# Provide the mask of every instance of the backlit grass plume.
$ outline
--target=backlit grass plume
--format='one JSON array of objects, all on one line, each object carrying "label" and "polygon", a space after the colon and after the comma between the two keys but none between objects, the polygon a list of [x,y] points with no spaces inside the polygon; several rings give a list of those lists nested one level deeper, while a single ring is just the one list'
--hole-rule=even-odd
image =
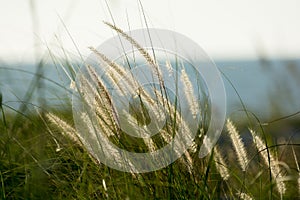
[{"label": "backlit grass plume", "polygon": [[245,147],[238,132],[230,119],[227,119],[226,126],[228,132],[232,142],[234,149],[236,153],[239,164],[243,171],[246,171],[247,165],[249,161]]},{"label": "backlit grass plume", "polygon": [[[150,152],[154,152],[160,149],[162,144],[168,144],[172,143],[174,137],[179,135],[181,137],[173,143],[175,155],[179,157],[183,154],[185,159],[179,159],[179,162],[184,164],[187,168],[187,171],[192,175],[193,167],[193,158],[188,150],[182,151],[185,147],[187,141],[193,141],[192,132],[189,122],[184,118],[182,113],[188,111],[194,120],[199,116],[200,103],[194,96],[192,82],[185,70],[185,66],[182,62],[180,66],[180,71],[177,72],[179,77],[177,81],[180,81],[187,101],[185,111],[180,109],[179,105],[173,97],[171,98],[164,83],[161,67],[156,59],[149,54],[136,40],[112,24],[104,22],[111,28],[128,41],[132,46],[136,48],[141,55],[154,72],[154,78],[159,79],[159,87],[152,86],[151,91],[144,89],[142,85],[132,77],[132,74],[128,73],[126,67],[110,59],[93,47],[88,47],[100,62],[104,64],[106,68],[104,73],[105,79],[97,73],[97,66],[93,66],[85,63],[82,72],[77,77],[76,83],[72,82],[72,87],[83,103],[85,109],[81,111],[79,120],[81,121],[80,131],[72,129],[72,134],[67,135],[73,140],[82,143],[89,153],[100,163],[101,158],[97,152],[105,149],[119,160],[123,159],[121,153],[116,150],[110,149],[112,147],[107,143],[112,142],[125,148],[121,138],[126,134],[121,127],[119,115],[126,118],[128,127],[133,131],[145,136],[150,134],[151,132],[146,125],[151,121],[155,128],[160,129],[158,135],[155,139],[151,137],[146,137],[142,138],[140,145]],[[122,109],[121,112],[117,111],[113,103],[111,91],[112,86],[115,93],[122,97],[129,94],[133,96],[129,102],[129,110]],[[54,115],[50,113],[46,115],[49,120],[61,128],[65,132],[70,133],[71,127],[56,117],[54,121]],[[173,66],[170,61],[165,61],[169,72],[174,74]],[[153,113],[154,120],[150,121],[149,110]],[[194,153],[196,150],[196,143],[194,142],[187,145],[194,145]],[[163,127],[159,127],[163,119],[165,123]],[[128,164],[133,169],[134,167],[128,159]],[[104,145],[99,139],[104,139]]]},{"label": "backlit grass plume", "polygon": [[226,164],[222,154],[221,153],[218,148],[219,147],[215,147],[214,152],[214,158],[213,156],[215,163],[216,167],[220,175],[223,179],[223,180],[227,181],[229,179],[230,175],[229,173],[227,164]]},{"label": "backlit grass plume", "polygon": [[[76,82],[72,80],[72,89],[78,93],[87,108],[80,113],[81,127],[81,133],[53,113],[46,113],[45,115],[49,122],[56,125],[62,132],[64,136],[68,137],[76,144],[85,149],[98,166],[102,159],[98,153],[103,149],[109,152],[111,156],[122,164],[121,160],[126,158],[117,150],[111,147],[110,142],[129,151],[134,151],[154,153],[167,143],[174,146],[173,152],[179,159],[174,163],[166,168],[152,173],[154,179],[168,181],[153,189],[151,184],[145,182],[148,175],[132,173],[137,171],[135,166],[131,160],[126,160],[135,183],[156,193],[163,191],[162,187],[167,187],[170,194],[176,188],[182,191],[188,191],[188,187],[182,190],[183,180],[194,183],[197,188],[193,194],[200,192],[199,199],[224,199],[233,197],[248,200],[258,197],[265,197],[269,195],[256,192],[270,189],[262,184],[254,186],[255,181],[262,177],[263,172],[251,171],[259,165],[255,159],[250,160],[240,134],[232,121],[227,118],[226,129],[235,153],[227,155],[221,144],[216,145],[210,158],[200,159],[196,157],[199,143],[204,140],[206,127],[198,127],[197,138],[192,138],[192,131],[189,125],[190,121],[184,117],[183,112],[189,113],[192,119],[203,120],[205,113],[201,113],[200,107],[201,103],[198,96],[194,96],[193,80],[190,79],[187,68],[181,63],[175,67],[170,60],[164,61],[168,77],[177,72],[176,81],[180,82],[183,90],[181,94],[185,95],[186,107],[184,111],[176,103],[177,99],[170,96],[165,85],[160,63],[132,37],[114,25],[105,23],[129,42],[137,50],[154,72],[154,76],[159,80],[159,87],[155,86],[150,90],[145,88],[128,73],[126,67],[110,59],[93,47],[89,48],[96,57],[100,63],[104,63],[106,68],[104,73],[105,79],[97,73],[97,67],[85,63],[83,67],[86,71],[84,75],[78,76]],[[275,155],[267,153],[266,144],[254,131],[250,130],[255,145],[265,165],[269,166],[274,183],[282,199],[286,193],[287,189],[282,172]],[[161,130],[155,136],[139,138],[139,140],[132,139],[122,130],[118,116],[122,114],[126,118],[127,126],[132,130],[146,136],[150,135],[151,131],[146,125],[151,122],[151,118],[155,117],[154,127]],[[124,109],[119,113],[114,105],[111,87],[113,87],[115,93],[121,96],[132,95],[128,104],[129,109]],[[110,178],[101,176],[100,186],[102,184],[104,197],[112,196],[110,189],[117,191],[118,187],[108,185]],[[186,145],[185,141],[191,141],[192,148],[183,152],[179,150]],[[180,132],[184,132],[179,140],[173,140]],[[165,122],[164,127],[159,127],[161,122]],[[100,137],[104,137],[104,143],[100,142]],[[179,182],[173,182],[174,178],[178,178]],[[248,179],[253,180],[253,183],[249,183]],[[295,161],[297,161],[296,154],[294,153]],[[237,170],[231,167],[238,166]],[[150,117],[149,109],[153,115]],[[254,180],[252,174],[256,174]],[[209,166],[212,162],[214,167]],[[300,188],[300,177],[298,183]]]},{"label": "backlit grass plume", "polygon": [[274,155],[270,152],[268,154],[267,149],[268,148],[261,138],[256,134],[256,132],[250,129],[251,135],[252,133],[253,142],[258,150],[260,154],[263,159],[264,163],[270,168],[272,177],[275,181],[277,188],[278,192],[280,193],[281,197],[282,198],[286,191],[286,185],[284,182],[284,178],[278,163],[278,161]]}]

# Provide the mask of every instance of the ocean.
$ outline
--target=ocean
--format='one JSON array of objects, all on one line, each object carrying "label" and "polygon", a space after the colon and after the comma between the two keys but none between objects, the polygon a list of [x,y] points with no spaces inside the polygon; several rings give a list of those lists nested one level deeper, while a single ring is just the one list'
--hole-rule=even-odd
[{"label": "ocean", "polygon": [[[300,59],[274,59],[270,60],[234,60],[228,61],[217,60],[215,63],[222,74],[226,92],[227,100],[227,115],[242,111],[243,107],[240,100],[242,100],[247,109],[261,118],[267,119],[271,118],[275,115],[290,115],[300,110]],[[23,103],[31,107],[45,106],[49,109],[63,109],[70,108],[71,100],[70,82],[61,68],[50,64],[43,66],[42,75],[39,79],[36,75],[36,66],[32,64],[1,64],[0,65],[0,91],[2,94],[2,103],[8,112],[18,109]],[[34,89],[31,97],[27,97],[32,85]],[[40,82],[36,88],[37,79]]]}]

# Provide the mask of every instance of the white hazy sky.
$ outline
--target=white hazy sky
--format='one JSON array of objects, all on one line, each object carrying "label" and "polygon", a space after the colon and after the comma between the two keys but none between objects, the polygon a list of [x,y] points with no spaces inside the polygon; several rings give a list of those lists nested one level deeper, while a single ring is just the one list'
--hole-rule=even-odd
[{"label": "white hazy sky", "polygon": [[[149,26],[157,28],[167,28],[181,33],[189,37],[202,46],[213,59],[257,58],[262,53],[269,57],[277,57],[300,58],[300,0],[226,0],[222,1],[214,0],[142,0],[143,5]],[[78,55],[74,46],[63,25],[63,21],[83,56],[89,54],[87,47],[92,46],[96,47],[113,35],[111,30],[101,22],[104,20],[112,22],[104,0],[54,0],[50,1],[42,0],[0,0],[0,61],[12,61],[17,62],[32,61],[34,57],[34,50],[38,49],[39,54],[46,51],[47,47],[57,55],[62,55],[62,47],[71,54]],[[117,25],[124,30],[134,29],[144,27],[140,9],[137,0],[107,0]],[[32,10],[30,5],[34,5],[35,9]]]}]

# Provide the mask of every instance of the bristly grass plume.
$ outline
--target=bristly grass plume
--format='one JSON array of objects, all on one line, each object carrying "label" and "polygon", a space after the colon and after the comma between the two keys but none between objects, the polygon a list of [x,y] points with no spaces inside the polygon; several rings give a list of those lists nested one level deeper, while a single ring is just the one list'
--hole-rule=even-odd
[{"label": "bristly grass plume", "polygon": [[[262,140],[255,131],[250,130],[255,148],[248,144],[245,131],[240,133],[231,119],[226,120],[226,128],[223,134],[227,139],[219,141],[210,155],[202,159],[198,157],[201,142],[206,135],[207,128],[203,122],[199,129],[196,138],[192,141],[191,148],[182,153],[175,148],[173,153],[181,157],[169,166],[153,172],[137,174],[133,172],[136,166],[129,160],[127,164],[132,170],[127,173],[115,170],[101,163],[101,157],[97,157],[97,150],[95,146],[99,145],[99,137],[105,137],[106,141],[129,151],[153,153],[167,144],[172,144],[173,140],[181,130],[186,134],[172,145],[181,147],[185,140],[190,140],[191,132],[188,119],[184,118],[181,111],[176,105],[176,99],[170,97],[165,87],[165,83],[162,77],[161,63],[165,63],[166,71],[170,75],[177,73],[176,81],[182,82],[183,93],[186,98],[187,110],[193,119],[206,120],[206,110],[199,113],[202,103],[198,96],[194,96],[192,81],[183,63],[175,63],[171,60],[164,60],[159,62],[133,38],[114,25],[105,23],[123,37],[127,39],[153,70],[156,77],[159,81],[159,87],[154,87],[153,91],[145,89],[126,72],[126,66],[110,59],[93,47],[89,48],[99,61],[107,66],[105,73],[105,80],[100,77],[96,67],[83,63],[87,75],[79,77],[81,86],[72,76],[71,89],[79,93],[87,106],[87,111],[80,114],[80,119],[83,123],[81,128],[86,131],[84,136],[65,119],[71,119],[71,113],[52,111],[45,108],[39,119],[25,113],[22,128],[12,129],[13,117],[4,113],[5,102],[0,91],[0,110],[3,114],[0,118],[0,198],[5,199],[12,199],[24,196],[28,199],[34,199],[36,194],[46,195],[60,199],[209,199],[292,199],[300,194],[300,175],[297,146],[292,148],[293,152],[294,168],[290,163],[285,164],[287,158],[283,156],[277,156],[266,141]],[[112,95],[105,81],[115,88],[115,92],[120,96],[132,93],[129,110],[123,110],[130,128],[146,136],[150,132],[146,126],[149,121],[149,109],[154,117],[166,122],[160,132],[153,136],[138,139],[126,136],[120,126],[112,100]],[[123,159],[120,152],[110,149],[111,155],[118,159]],[[101,144],[102,148],[112,148],[107,144]],[[290,188],[297,185],[297,194]],[[285,154],[278,147],[278,155]],[[158,129],[160,120],[153,124]],[[290,170],[286,170],[286,165],[290,165]],[[296,177],[292,176],[292,172],[297,173]],[[41,146],[45,153],[41,154]],[[53,124],[56,128],[52,132]],[[86,140],[93,141],[93,145]],[[231,145],[234,151],[229,150]],[[46,129],[49,134],[45,134]],[[229,141],[226,135],[230,137]]]},{"label": "bristly grass plume", "polygon": [[218,149],[218,147],[215,147],[214,152],[214,158],[213,156],[215,163],[216,167],[220,175],[223,179],[223,180],[227,181],[229,179],[230,175],[228,169],[228,167],[224,159],[222,154],[221,156],[221,152]]},{"label": "bristly grass plume", "polygon": [[[135,102],[143,101],[143,105],[138,103],[140,108],[136,110],[124,111],[128,118],[128,123],[134,128],[138,129],[136,124],[138,119],[144,123],[146,119],[145,115],[135,115],[131,112],[139,112],[140,109],[147,108],[153,110],[156,117],[162,116],[159,105],[164,105],[168,112],[173,114],[169,116],[170,121],[160,132],[159,137],[155,138],[143,138],[143,142],[148,151],[154,152],[160,147],[161,143],[166,144],[172,141],[178,130],[177,123],[181,123],[184,131],[189,135],[189,131],[188,122],[182,118],[180,111],[173,104],[160,90],[154,88],[155,100],[149,92],[145,90],[127,75],[123,67],[108,58],[103,54],[92,47],[89,49],[102,61],[108,65],[106,76],[109,82],[117,88],[120,95],[124,95],[129,89],[132,93],[137,92],[136,97],[140,100]],[[121,140],[122,132],[117,121],[109,92],[105,85],[92,66],[87,66],[87,71],[90,78],[83,78],[83,87],[81,87],[83,98],[90,106],[94,107],[98,119],[99,127],[92,122],[88,113],[83,113],[82,118],[85,122],[87,128],[87,132],[92,132],[91,137],[97,140],[97,131],[103,131],[107,138],[114,138],[117,140]],[[215,168],[223,181],[227,183],[231,195],[236,196],[236,198],[249,200],[253,198],[258,194],[252,190],[253,186],[244,184],[244,179],[240,177],[231,170],[231,166],[238,165],[246,178],[248,173],[251,174],[249,166],[255,162],[249,158],[241,136],[231,120],[227,119],[226,124],[226,128],[235,152],[237,163],[229,161],[235,159],[224,154],[222,144],[218,144],[214,149],[212,159],[215,164]],[[265,164],[270,167],[273,180],[282,199],[287,190],[283,175],[275,156],[266,152],[267,145],[261,140],[254,131],[250,130],[255,145]],[[202,172],[206,176],[200,174],[197,160],[194,159],[194,155],[197,155],[198,143],[194,142],[192,151],[188,151],[184,152],[184,158],[179,159],[177,163],[183,164],[185,171],[193,177],[195,184],[202,188],[201,183],[204,179],[204,188],[210,187],[206,181],[211,175],[209,170],[204,171],[204,169],[210,169],[210,162],[206,163],[208,166],[204,168]],[[78,144],[83,144],[81,148],[87,148],[87,152],[91,154],[91,158],[96,159],[96,163],[100,163],[92,149],[76,131],[75,129],[53,114],[49,113],[46,116],[50,122],[55,124],[73,141]],[[141,54],[154,69],[157,75],[160,80],[161,88],[164,88],[160,67],[147,51],[140,46],[136,41],[120,29],[113,25],[105,23],[110,27],[116,31],[138,49]],[[200,109],[198,100],[193,95],[193,89],[191,85],[191,81],[183,67],[180,74],[179,81],[183,82],[184,88],[184,93],[187,97],[189,109],[194,118],[197,114],[196,110]],[[102,184],[104,189],[105,197],[108,198],[109,190],[106,184],[106,179],[102,179]],[[173,73],[174,69],[170,61],[165,61],[169,74]],[[140,181],[146,177],[142,175],[131,174]],[[216,197],[214,193],[202,195],[208,199]],[[199,127],[201,134],[199,137],[203,137],[205,127]],[[123,85],[118,82],[121,78],[124,80]],[[245,188],[241,189],[239,184],[243,184]],[[175,176],[173,171],[169,177]],[[133,164],[129,163],[127,164],[134,168]],[[257,173],[258,179],[262,173]],[[180,167],[179,173],[184,172]],[[225,190],[223,195],[228,196]],[[298,183],[300,188],[300,177]],[[137,91],[133,88],[140,88]],[[140,130],[147,132],[147,129]],[[73,83],[73,88],[77,87]],[[170,181],[169,184],[175,184]],[[175,170],[173,167],[169,169]],[[180,187],[179,183],[176,187]],[[255,191],[259,188],[255,187]],[[175,145],[182,145],[179,143]],[[220,198],[224,196],[217,196]],[[119,144],[123,143],[119,141]],[[296,161],[296,156],[294,155]]]},{"label": "bristly grass plume", "polygon": [[232,142],[234,148],[237,156],[238,161],[242,170],[245,171],[246,171],[247,165],[249,162],[249,161],[245,147],[240,136],[238,132],[233,124],[229,118],[226,123],[226,127]]},{"label": "bristly grass plume", "polygon": [[[237,127],[249,127],[251,112],[245,111],[248,118],[242,126],[236,126],[237,122],[231,119],[227,119],[223,132],[223,136],[215,146],[211,154],[204,158],[198,158],[202,143],[207,134],[210,112],[208,107],[214,104],[208,100],[209,95],[205,84],[193,76],[188,64],[180,56],[159,60],[162,52],[168,54],[167,50],[158,53],[149,47],[145,48],[131,34],[118,27],[112,17],[113,23],[103,22],[112,30],[118,34],[118,39],[125,39],[134,50],[132,59],[130,53],[118,49],[127,60],[112,60],[109,55],[93,47],[88,47],[97,62],[101,63],[101,68],[107,67],[101,75],[99,68],[85,62],[65,24],[63,24],[79,55],[70,56],[61,44],[59,44],[64,55],[61,59],[48,47],[49,54],[58,73],[62,73],[61,83],[51,82],[65,90],[68,95],[73,92],[81,98],[86,109],[77,116],[82,122],[78,127],[68,98],[67,103],[51,108],[44,104],[30,106],[33,94],[37,93],[39,99],[43,99],[44,89],[46,85],[47,62],[43,58],[38,64],[36,74],[30,73],[33,77],[24,98],[19,98],[20,109],[16,110],[9,106],[8,97],[4,90],[0,91],[0,199],[172,199],[240,199],[244,200],[261,199],[300,199],[299,143],[290,141],[286,144],[279,144],[269,131],[270,138],[261,137],[260,132],[264,133],[272,124],[286,118],[281,118],[270,123],[251,122],[252,129],[240,133]],[[145,173],[135,173],[137,167],[129,158],[127,164],[131,170],[127,172],[117,170],[101,163],[100,151],[108,149],[109,155],[119,162],[126,160],[121,153],[108,144],[116,145],[123,151],[156,154],[156,151],[169,144],[173,145],[173,153],[180,158],[167,166],[158,170]],[[126,69],[138,68],[140,63],[150,68],[156,83],[145,89]],[[128,108],[118,113],[112,98],[116,93],[120,97],[129,96]],[[139,138],[128,135],[121,127],[119,117],[122,113],[130,129],[146,137]],[[292,128],[297,136],[299,132],[299,121],[295,120],[291,126],[288,121],[283,122],[285,130]],[[191,137],[190,120],[200,121],[196,137]],[[174,78],[174,95],[166,88],[167,82],[164,75]],[[240,99],[243,110],[247,110],[240,96],[229,78],[228,81]],[[151,136],[151,130],[146,126],[151,123],[160,132]],[[190,141],[190,148],[183,152],[178,150],[185,145],[185,141]],[[138,0],[148,30],[148,25],[142,3]],[[75,63],[75,56],[81,56],[80,65]],[[180,132],[184,133],[179,140],[173,141]],[[178,94],[184,97],[184,102],[178,102]],[[205,140],[207,147],[213,146],[210,140]],[[165,155],[161,159],[166,162],[170,155]],[[83,69],[85,76],[76,76]],[[52,91],[61,101],[60,93]],[[180,103],[185,103],[185,110],[181,109]],[[105,0],[108,10],[112,14],[107,1]],[[104,136],[106,143],[99,143]],[[54,37],[60,42],[59,34]],[[1,62],[0,71],[5,68]],[[184,112],[188,113],[190,118],[185,117]],[[152,36],[146,33],[143,38]],[[0,88],[6,83],[0,82]],[[152,117],[158,119],[153,123]],[[9,66],[6,70],[14,70]],[[38,108],[31,110],[31,106]],[[299,111],[289,117],[297,115]],[[146,164],[143,159],[141,165]],[[34,1],[30,1],[33,7]],[[161,128],[161,122],[165,122]]]},{"label": "bristly grass plume", "polygon": [[278,192],[280,193],[281,197],[282,198],[286,191],[286,186],[284,182],[284,178],[280,168],[278,160],[276,158],[271,152],[268,155],[267,148],[268,148],[265,143],[256,133],[256,132],[250,129],[251,135],[252,133],[253,142],[258,150],[260,154],[263,159],[264,163],[270,168],[272,177],[275,181],[277,188]]}]

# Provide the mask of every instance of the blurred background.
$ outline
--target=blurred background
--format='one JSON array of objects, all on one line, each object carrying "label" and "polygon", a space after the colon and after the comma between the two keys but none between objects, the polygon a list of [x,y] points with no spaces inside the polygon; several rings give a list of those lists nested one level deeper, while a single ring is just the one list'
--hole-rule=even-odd
[{"label": "blurred background", "polygon": [[[231,81],[232,85],[224,78],[228,102],[228,115],[238,111],[242,108],[236,90],[248,109],[252,111],[262,119],[272,119],[293,114],[300,110],[300,92],[298,88],[300,81],[300,33],[299,12],[300,2],[296,0],[288,0],[283,2],[278,0],[248,1],[229,0],[227,1],[165,0],[140,1],[136,0],[65,0],[61,1],[57,0],[50,1],[32,0],[24,1],[12,0],[10,1],[1,1],[0,14],[0,86],[5,104],[17,109],[22,101],[59,107],[68,97],[60,95],[69,85],[59,65],[65,65],[67,60],[72,63],[79,62],[90,54],[89,46],[96,47],[106,40],[114,35],[113,31],[103,23],[104,20],[115,24],[125,31],[148,27],[169,29],[183,34],[195,41],[203,48],[216,64],[220,70]],[[37,83],[38,87],[30,89],[30,84]]]},{"label": "blurred background", "polygon": [[[77,69],[91,52],[88,47],[96,47],[116,34],[103,21],[114,23],[124,31],[148,27],[169,29],[180,33],[190,38],[200,45],[216,64],[222,75],[227,93],[227,115],[237,127],[248,152],[258,155],[248,128],[250,127],[259,132],[271,153],[275,153],[278,163],[285,174],[284,181],[289,184],[285,199],[295,199],[300,190],[296,185],[299,181],[300,135],[300,21],[300,0],[229,0],[223,1],[213,0],[52,0],[0,0],[0,182],[0,199],[115,199],[142,199],[177,199],[204,199],[212,194],[212,199],[224,199],[233,195],[239,191],[244,192],[253,191],[257,199],[280,198],[275,191],[271,195],[274,186],[268,166],[258,162],[259,157],[253,157],[254,168],[250,168],[244,173],[239,169],[225,127],[218,143],[233,175],[229,182],[220,179],[210,166],[212,156],[201,159],[194,153],[195,172],[189,176],[186,167],[181,169],[181,162],[175,163],[162,170],[137,176],[111,169],[101,164],[92,162],[91,156],[60,130],[42,116],[49,110],[71,125],[74,125],[72,116],[70,78],[74,79]],[[65,123],[60,120],[54,124],[64,127]],[[245,182],[249,187],[243,187]]]}]

